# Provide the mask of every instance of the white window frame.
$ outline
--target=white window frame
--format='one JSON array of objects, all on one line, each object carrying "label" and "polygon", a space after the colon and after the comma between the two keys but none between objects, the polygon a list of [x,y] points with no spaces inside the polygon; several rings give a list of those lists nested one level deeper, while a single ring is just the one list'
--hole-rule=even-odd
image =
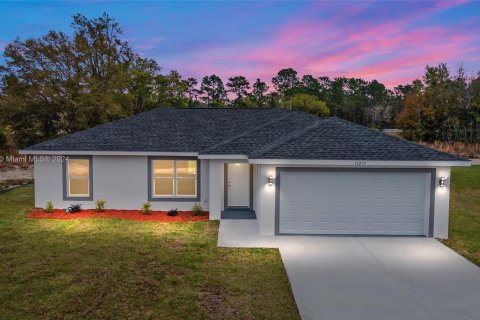
[{"label": "white window frame", "polygon": [[[76,157],[69,156],[65,156],[65,159],[63,163],[63,188],[64,200],[86,200],[88,201],[93,199],[93,173],[92,156],[74,156]],[[88,160],[88,177],[82,177],[70,176],[69,171],[69,160]],[[88,194],[70,194],[70,184],[71,180],[76,180],[74,179],[81,180],[87,179],[88,183]]]}]

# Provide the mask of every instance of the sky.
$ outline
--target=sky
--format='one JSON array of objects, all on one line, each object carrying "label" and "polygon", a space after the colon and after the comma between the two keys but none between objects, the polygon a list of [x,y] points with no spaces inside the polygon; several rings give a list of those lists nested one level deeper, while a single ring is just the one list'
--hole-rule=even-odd
[{"label": "sky", "polygon": [[480,1],[240,1],[214,1],[210,2],[194,1],[159,2],[125,1],[118,2],[102,1],[0,2],[0,50],[17,37],[24,39],[41,36],[50,30],[70,31],[71,16],[78,12],[90,18],[98,17],[105,11],[118,22],[124,31],[122,37],[129,42],[136,52],[143,56],[156,59],[165,73],[177,69],[183,76],[200,78],[208,74],[217,74],[225,80],[230,76],[243,75],[252,82],[258,77],[269,83],[280,69],[291,67],[303,74],[334,77],[342,76],[362,78],[368,80],[376,79],[392,89],[396,85],[409,83],[423,75],[426,65],[436,65],[444,61],[453,69],[462,64],[471,75],[480,71]]}]

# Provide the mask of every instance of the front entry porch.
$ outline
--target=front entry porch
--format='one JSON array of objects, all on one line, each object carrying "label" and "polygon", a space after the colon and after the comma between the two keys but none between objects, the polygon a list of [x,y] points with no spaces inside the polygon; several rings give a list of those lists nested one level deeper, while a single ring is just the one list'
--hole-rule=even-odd
[{"label": "front entry porch", "polygon": [[221,219],[256,219],[256,216],[255,211],[251,210],[250,208],[246,207],[245,208],[241,207],[236,208],[228,207],[227,209],[222,211],[221,214]]},{"label": "front entry porch", "polygon": [[243,159],[229,159],[227,160],[210,160],[209,167],[209,176],[208,180],[209,190],[208,194],[209,200],[208,206],[211,220],[243,220],[241,221],[255,220],[258,218],[257,211],[257,177],[257,165],[250,164]]}]

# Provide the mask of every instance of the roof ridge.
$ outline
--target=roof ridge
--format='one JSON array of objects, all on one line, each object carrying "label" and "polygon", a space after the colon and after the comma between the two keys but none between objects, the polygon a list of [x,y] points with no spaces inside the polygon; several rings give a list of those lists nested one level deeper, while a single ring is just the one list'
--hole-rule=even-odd
[{"label": "roof ridge", "polygon": [[448,156],[456,158],[461,161],[468,161],[468,159],[463,158],[459,156],[442,151],[431,147],[416,143],[407,139],[400,137],[392,135],[390,135],[382,131],[358,124],[347,120],[336,117],[333,117],[329,119],[332,119],[339,120],[339,121],[362,128],[368,130],[378,133],[387,137],[394,140],[405,142],[411,145],[425,149],[434,151],[441,154],[448,155]]},{"label": "roof ridge", "polygon": [[297,110],[296,112],[288,113],[286,114],[281,117],[267,122],[259,126],[253,127],[237,135],[226,139],[212,146],[206,148],[200,151],[199,154],[203,154],[222,145],[224,145],[230,143],[239,138],[244,137],[249,134],[257,130],[273,124],[294,115],[298,114]]},{"label": "roof ridge", "polygon": [[250,153],[248,156],[251,159],[262,156],[264,154],[284,144],[305,134],[320,127],[321,123],[329,119],[321,119],[319,118],[310,125],[299,130],[292,131],[291,133],[273,141],[273,142],[266,145],[265,146]]}]

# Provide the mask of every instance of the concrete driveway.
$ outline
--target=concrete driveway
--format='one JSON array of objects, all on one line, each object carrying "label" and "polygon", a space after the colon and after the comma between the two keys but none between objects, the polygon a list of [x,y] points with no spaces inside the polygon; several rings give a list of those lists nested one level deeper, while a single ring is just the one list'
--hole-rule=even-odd
[{"label": "concrete driveway", "polygon": [[419,237],[346,237],[324,236],[259,236],[257,220],[221,220],[219,232],[218,245],[225,247],[270,247],[279,248],[302,319],[329,320],[444,320],[480,319],[480,269],[435,239]]},{"label": "concrete driveway", "polygon": [[480,269],[434,239],[423,238],[373,237],[332,237],[311,236],[307,237],[282,237],[277,241],[302,319],[334,320],[353,320],[438,319],[480,319]]}]

